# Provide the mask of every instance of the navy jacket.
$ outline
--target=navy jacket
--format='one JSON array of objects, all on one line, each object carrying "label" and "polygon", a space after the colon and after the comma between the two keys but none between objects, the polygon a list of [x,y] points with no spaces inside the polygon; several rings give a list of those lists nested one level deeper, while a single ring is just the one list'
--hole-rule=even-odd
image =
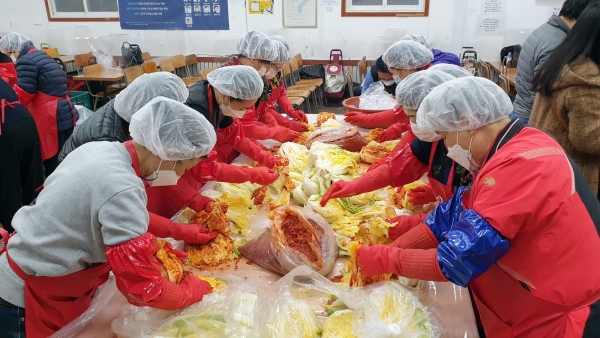
[{"label": "navy jacket", "polygon": [[[68,93],[67,80],[65,72],[55,60],[43,51],[37,50],[27,54],[34,46],[26,46],[20,53],[16,63],[17,77],[17,85],[23,90],[30,94],[35,94],[37,90],[48,95],[59,97],[66,97]],[[70,105],[66,99],[58,101],[56,114],[57,118],[58,132],[74,127],[73,114],[78,118],[78,113],[76,109]]]}]

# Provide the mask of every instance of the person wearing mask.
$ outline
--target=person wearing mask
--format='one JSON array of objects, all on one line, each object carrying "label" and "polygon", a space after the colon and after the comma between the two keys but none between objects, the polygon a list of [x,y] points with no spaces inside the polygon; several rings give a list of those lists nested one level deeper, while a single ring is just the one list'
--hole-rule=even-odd
[{"label": "person wearing mask", "polygon": [[[34,205],[21,208],[16,214],[12,223],[16,231],[10,238],[5,230],[0,230],[4,239],[0,261],[0,317],[0,333],[14,336],[47,337],[80,315],[88,308],[97,287],[106,281],[111,270],[115,276],[117,288],[131,304],[166,310],[181,309],[199,301],[212,290],[210,285],[192,275],[185,278],[179,285],[161,277],[161,266],[155,255],[158,249],[157,236],[149,231],[144,182],[159,182],[164,185],[173,185],[185,171],[195,166],[210,150],[216,142],[216,135],[211,125],[202,115],[179,102],[158,96],[132,116],[130,127],[132,140],[124,143],[114,142],[90,142],[73,151],[47,180]],[[180,257],[185,258],[186,253],[171,250]],[[19,324],[24,320],[24,328]]]},{"label": "person wearing mask", "polygon": [[10,232],[14,231],[11,222],[14,215],[23,205],[29,205],[37,195],[36,189],[44,183],[44,172],[38,135],[34,120],[27,110],[20,104],[17,95],[8,83],[0,79],[0,202],[0,226]]},{"label": "person wearing mask", "polygon": [[374,64],[367,73],[362,87],[361,94],[364,94],[373,83],[380,81],[384,86],[385,91],[393,96],[395,94],[396,84],[391,73],[383,61],[382,56],[380,56],[375,62]]},{"label": "person wearing mask", "polygon": [[429,49],[431,49],[434,56],[434,60],[432,62],[433,65],[442,64],[449,64],[459,66],[461,65],[459,58],[456,54],[451,53],[442,51],[437,49],[432,49],[428,40],[424,36],[418,35],[405,35],[401,40],[413,41],[418,43],[424,46]]},{"label": "person wearing mask", "polygon": [[421,132],[440,135],[449,150],[448,155],[475,175],[472,186],[458,188],[451,199],[441,204],[421,223],[389,245],[364,246],[358,250],[358,262],[366,276],[388,273],[429,281],[449,281],[471,290],[486,336],[491,337],[597,337],[600,327],[600,261],[589,258],[600,256],[600,205],[578,168],[554,139],[538,129],[529,127],[519,120],[509,120],[513,103],[503,90],[490,80],[478,77],[463,77],[445,83],[434,89],[424,100],[417,113],[417,126]]},{"label": "person wearing mask", "polygon": [[[417,111],[423,99],[437,86],[454,79],[452,76],[436,70],[428,70],[410,75],[397,86],[396,97],[397,102],[404,107],[406,113],[409,117],[415,133],[419,138],[414,140],[411,144],[387,157],[378,161],[362,176],[352,181],[339,181],[333,184],[324,195],[320,205],[325,206],[330,199],[348,197],[383,188],[387,186],[400,187],[420,179],[426,173],[430,182],[427,186],[415,189],[409,194],[410,202],[416,205],[423,205],[450,198],[454,190],[471,182],[468,173],[465,168],[448,157],[448,150],[440,140],[439,136],[420,132],[415,123]],[[425,218],[427,214],[418,214],[414,216],[400,216],[387,221],[398,225],[389,229],[389,238],[393,240],[420,223]]]},{"label": "person wearing mask", "polygon": [[253,107],[263,92],[264,84],[262,79],[256,70],[248,66],[221,67],[208,74],[207,80],[200,80],[189,88],[190,94],[186,102],[188,106],[196,110],[206,117],[216,130],[218,139],[216,144],[214,157],[217,161],[229,163],[238,156],[238,152],[244,155],[266,167],[271,168],[275,166],[287,165],[287,160],[278,156],[274,156],[265,148],[260,146],[249,138],[245,137],[240,120],[249,108]]},{"label": "person wearing mask", "polygon": [[12,54],[10,56],[0,51],[0,78],[9,84],[12,89],[17,83],[17,75]]},{"label": "person wearing mask", "polygon": [[569,34],[539,70],[533,82],[533,89],[538,92],[529,123],[555,137],[582,172],[594,193],[599,197],[600,171],[600,32],[600,3],[593,3],[583,12]]},{"label": "person wearing mask", "polygon": [[44,162],[46,178],[58,167],[58,155],[64,144],[72,133],[79,115],[69,100],[66,74],[59,64],[50,56],[34,47],[32,41],[24,35],[12,32],[6,35],[0,39],[0,52],[20,52],[16,62],[17,78],[17,84],[13,87],[22,104],[28,109],[35,121],[40,139],[42,155]]},{"label": "person wearing mask", "polygon": [[552,15],[548,21],[533,31],[526,40],[521,50],[517,67],[517,73],[515,89],[517,93],[513,106],[513,111],[511,118],[520,118],[524,123],[528,123],[532,110],[536,95],[533,89],[533,79],[558,45],[562,42],[587,6],[598,0],[568,0],[563,3],[559,15]]},{"label": "person wearing mask", "polygon": [[[433,53],[427,48],[416,42],[403,40],[392,44],[386,51],[382,57],[383,62],[384,62],[393,76],[395,83],[398,84],[405,78],[411,74],[429,68],[433,59]],[[357,112],[347,112],[345,115],[345,121],[363,128],[387,128],[380,136],[379,141],[381,142],[395,139],[408,130],[409,126],[408,119],[401,106],[394,107],[396,108],[372,114],[368,114]]]},{"label": "person wearing mask", "polygon": [[272,63],[275,70],[267,72],[266,77],[270,88],[268,100],[266,101],[259,100],[256,108],[248,110],[241,119],[244,130],[245,136],[253,139],[260,140],[273,139],[282,142],[292,141],[300,137],[300,133],[289,129],[291,120],[287,119],[277,112],[275,105],[276,104],[287,114],[301,116],[305,123],[306,115],[301,111],[296,111],[293,107],[286,95],[286,89],[283,80],[277,74],[288,60],[289,56],[287,49],[284,44],[274,40],[273,42],[276,46],[278,50],[278,56]]}]

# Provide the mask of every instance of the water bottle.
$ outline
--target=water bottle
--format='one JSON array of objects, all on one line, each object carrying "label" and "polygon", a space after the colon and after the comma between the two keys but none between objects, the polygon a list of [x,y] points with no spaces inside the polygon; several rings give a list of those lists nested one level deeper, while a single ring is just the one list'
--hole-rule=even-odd
[{"label": "water bottle", "polygon": [[507,70],[509,68],[512,68],[512,54],[513,53],[509,52],[507,57],[506,66]]}]

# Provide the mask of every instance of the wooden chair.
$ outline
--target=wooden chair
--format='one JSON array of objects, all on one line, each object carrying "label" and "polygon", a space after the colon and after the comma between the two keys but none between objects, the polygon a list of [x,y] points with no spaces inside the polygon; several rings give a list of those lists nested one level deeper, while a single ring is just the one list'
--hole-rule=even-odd
[{"label": "wooden chair", "polygon": [[140,66],[136,65],[135,66],[131,66],[124,69],[124,77],[127,83],[127,84],[131,84],[132,82],[143,74],[142,72],[142,68]]},{"label": "wooden chair", "polygon": [[152,61],[149,61],[142,64],[141,68],[144,74],[145,73],[153,73],[158,72],[158,69],[156,63]]},{"label": "wooden chair", "polygon": [[53,58],[59,58],[59,54],[57,48],[46,48],[48,49],[43,49],[43,51]]},{"label": "wooden chair", "polygon": [[351,98],[352,97],[355,95],[353,93],[354,85],[353,81],[350,67],[346,67],[347,82],[349,94]]},{"label": "wooden chair", "polygon": [[171,60],[164,60],[160,62],[160,65],[161,71],[165,72],[169,72],[173,73],[175,71],[175,67],[173,61]]},{"label": "wooden chair", "polygon": [[366,56],[363,56],[362,60],[358,62],[359,76],[360,74],[359,82],[361,83],[363,82],[367,72],[367,63]]},{"label": "wooden chair", "polygon": [[90,58],[94,56],[93,55],[90,51],[90,53],[84,54],[75,55],[74,57],[74,61],[75,65],[77,68],[78,74],[82,74],[83,67],[89,66],[90,64]]},{"label": "wooden chair", "polygon": [[150,61],[152,58],[149,52],[143,52],[142,55],[143,60],[146,61]]},{"label": "wooden chair", "polygon": [[202,79],[207,80],[207,75],[216,69],[215,67],[210,67],[212,68],[207,68],[201,71],[201,75]]},{"label": "wooden chair", "polygon": [[194,54],[192,54],[185,57],[185,61],[187,65],[188,69],[188,72],[190,76],[200,76],[199,63],[197,56]]},{"label": "wooden chair", "polygon": [[180,77],[183,78],[188,77],[190,76],[186,63],[185,58],[184,56],[180,54],[173,57],[172,61],[175,69],[175,73]]},{"label": "wooden chair", "polygon": [[[300,80],[299,75],[298,73],[298,76],[299,82],[312,83],[316,85],[318,87],[322,85],[324,81],[322,80],[324,79],[308,79]],[[297,54],[294,58],[296,61],[296,68],[299,69],[303,66],[303,62],[301,54]]]},{"label": "wooden chair", "polygon": [[486,62],[482,62],[481,64],[482,74],[481,76],[488,79],[493,80],[489,77],[491,76],[491,71],[490,73],[491,66],[490,64]]},{"label": "wooden chair", "polygon": [[[297,89],[310,90],[315,108],[319,108],[319,102],[322,107],[322,91],[319,85],[322,82],[310,80],[302,80],[299,78],[298,67],[297,59],[293,58],[289,61],[290,69],[290,75],[289,77],[291,81],[290,85],[287,87],[290,89]],[[320,79],[313,79],[316,80],[322,80]]]}]

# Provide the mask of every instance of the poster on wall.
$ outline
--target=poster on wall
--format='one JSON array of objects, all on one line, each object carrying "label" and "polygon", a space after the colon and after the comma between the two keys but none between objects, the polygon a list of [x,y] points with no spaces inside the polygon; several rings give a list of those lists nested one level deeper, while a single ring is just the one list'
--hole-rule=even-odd
[{"label": "poster on wall", "polygon": [[283,0],[283,27],[290,28],[317,28],[317,0]]},{"label": "poster on wall", "polygon": [[229,30],[228,5],[228,0],[178,0],[144,1],[119,0],[119,6],[120,24],[122,29],[141,30]]},{"label": "poster on wall", "polygon": [[504,34],[505,30],[505,26],[506,18],[505,16],[494,17],[490,16],[480,16],[477,21],[477,34],[482,35],[500,35]]},{"label": "poster on wall", "polygon": [[505,3],[504,5],[504,0],[482,0],[481,13],[484,14],[502,14],[504,13]]},{"label": "poster on wall", "polygon": [[273,14],[274,12],[274,0],[249,0],[248,5],[248,13],[251,14]]}]

